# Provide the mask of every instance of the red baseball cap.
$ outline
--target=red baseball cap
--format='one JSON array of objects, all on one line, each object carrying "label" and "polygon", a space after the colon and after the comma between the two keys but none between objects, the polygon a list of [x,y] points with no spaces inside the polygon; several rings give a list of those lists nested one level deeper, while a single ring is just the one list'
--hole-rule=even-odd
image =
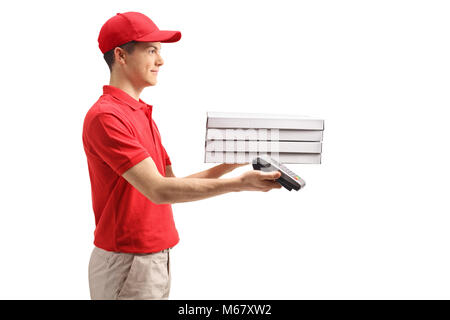
[{"label": "red baseball cap", "polygon": [[116,47],[132,41],[165,42],[176,42],[180,40],[181,36],[181,31],[174,31],[160,30],[152,20],[142,13],[136,12],[127,12],[125,13],[118,13],[107,21],[105,22],[100,31],[98,39],[99,47],[102,53],[112,50]]}]

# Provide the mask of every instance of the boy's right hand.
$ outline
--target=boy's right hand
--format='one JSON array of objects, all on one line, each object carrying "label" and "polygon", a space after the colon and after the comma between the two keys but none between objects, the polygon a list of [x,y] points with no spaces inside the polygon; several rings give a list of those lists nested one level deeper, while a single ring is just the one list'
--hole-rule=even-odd
[{"label": "boy's right hand", "polygon": [[257,170],[252,170],[244,173],[238,177],[242,188],[241,191],[261,191],[266,192],[272,189],[279,189],[282,187],[278,182],[274,181],[282,175],[279,171],[269,172],[265,172]]}]

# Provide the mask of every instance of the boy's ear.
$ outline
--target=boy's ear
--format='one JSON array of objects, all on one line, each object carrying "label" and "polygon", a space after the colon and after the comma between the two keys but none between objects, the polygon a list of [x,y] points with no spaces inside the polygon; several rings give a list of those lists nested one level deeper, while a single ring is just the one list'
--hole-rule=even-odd
[{"label": "boy's ear", "polygon": [[125,50],[122,49],[118,47],[117,47],[114,49],[115,61],[124,62],[125,58]]}]

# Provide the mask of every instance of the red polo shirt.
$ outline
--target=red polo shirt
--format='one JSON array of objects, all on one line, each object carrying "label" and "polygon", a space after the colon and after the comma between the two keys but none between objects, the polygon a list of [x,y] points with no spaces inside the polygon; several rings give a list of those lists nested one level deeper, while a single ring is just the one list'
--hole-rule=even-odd
[{"label": "red polo shirt", "polygon": [[151,157],[161,175],[165,176],[165,166],[171,164],[170,159],[161,142],[160,134],[156,125],[152,118],[152,107],[141,100],[136,100],[120,89],[108,85],[103,87],[103,94],[87,113],[84,120],[82,140],[87,159],[91,184],[92,202],[96,226],[94,234],[94,244],[98,247],[108,251],[135,253],[147,253],[160,251],[172,247],[178,243],[179,237],[174,223],[171,204],[155,204],[143,195],[122,177],[123,173],[147,157]]}]

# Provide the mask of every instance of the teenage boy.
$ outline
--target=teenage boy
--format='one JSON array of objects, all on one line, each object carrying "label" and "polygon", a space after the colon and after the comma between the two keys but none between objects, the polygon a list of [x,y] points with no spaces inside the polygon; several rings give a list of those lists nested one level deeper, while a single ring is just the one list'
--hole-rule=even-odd
[{"label": "teenage boy", "polygon": [[140,99],[140,94],[145,87],[156,85],[158,73],[164,62],[161,56],[161,43],[176,42],[182,37],[180,31],[160,31],[150,18],[138,12],[126,12],[115,15],[102,26],[98,39],[100,49],[110,69],[110,83],[103,87],[103,94],[87,113],[83,125],[83,144],[87,159],[91,185],[93,210],[95,215],[94,247],[89,264],[89,280],[91,299],[168,299],[171,278],[169,252],[180,240],[173,219],[171,204],[199,200],[230,192],[249,191],[266,191],[282,187],[275,181],[281,174],[250,170],[235,178],[219,178],[225,174],[240,166],[235,164],[221,164],[204,171],[181,178],[175,177],[169,156],[161,141],[161,137],[152,115],[153,107]]}]

